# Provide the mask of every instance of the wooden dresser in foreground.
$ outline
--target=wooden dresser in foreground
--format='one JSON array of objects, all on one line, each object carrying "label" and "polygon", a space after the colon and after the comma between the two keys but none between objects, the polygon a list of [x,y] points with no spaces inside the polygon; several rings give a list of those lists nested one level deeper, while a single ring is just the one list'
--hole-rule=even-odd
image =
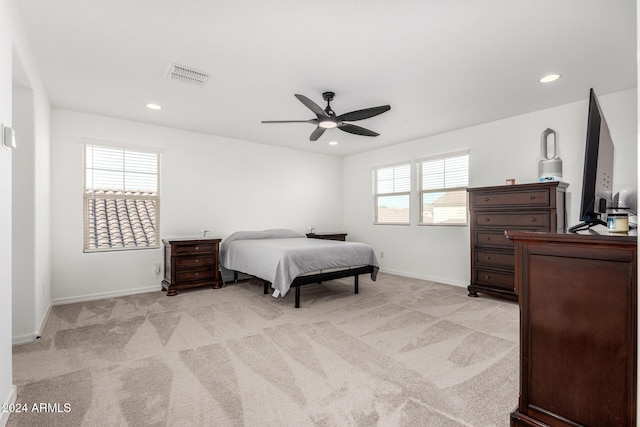
[{"label": "wooden dresser in foreground", "polygon": [[637,236],[624,236],[508,232],[508,236],[515,244],[515,282],[520,308],[520,394],[518,406],[511,416],[511,426],[580,426],[619,427],[636,425],[637,372]]},{"label": "wooden dresser in foreground", "polygon": [[162,282],[162,288],[167,292],[167,296],[175,296],[178,289],[182,289],[203,286],[211,286],[215,289],[223,287],[218,266],[219,238],[197,238],[163,239],[164,249],[164,278]]},{"label": "wooden dresser in foreground", "polygon": [[468,189],[470,214],[471,280],[468,288],[469,296],[478,296],[478,292],[485,293],[514,300],[518,299],[514,290],[514,266],[513,245],[505,236],[505,231],[510,230],[553,232],[565,232],[565,190],[569,184],[558,182],[543,182],[539,183],[472,188]]}]

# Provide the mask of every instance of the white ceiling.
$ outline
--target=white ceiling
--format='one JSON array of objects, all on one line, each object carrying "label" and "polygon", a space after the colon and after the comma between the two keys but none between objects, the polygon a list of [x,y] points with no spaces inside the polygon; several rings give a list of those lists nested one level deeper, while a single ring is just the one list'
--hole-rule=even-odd
[{"label": "white ceiling", "polygon": [[[636,87],[636,2],[632,0],[325,0],[318,2],[295,0],[17,0],[52,106],[145,122],[239,139],[343,156],[588,98],[590,86],[600,95]],[[390,103],[392,111],[354,123],[382,134],[374,138],[348,134],[337,129],[328,130],[317,142],[309,142],[313,124],[260,124],[261,120],[308,120],[316,116],[293,96],[301,93],[323,107],[322,92],[329,90],[337,93],[332,105],[337,114]],[[201,88],[165,79],[172,62],[210,73],[210,80]],[[550,72],[562,74],[562,79],[543,86],[537,79]],[[155,112],[144,107],[150,101],[164,108]],[[330,140],[339,141],[337,146],[327,145]]]}]

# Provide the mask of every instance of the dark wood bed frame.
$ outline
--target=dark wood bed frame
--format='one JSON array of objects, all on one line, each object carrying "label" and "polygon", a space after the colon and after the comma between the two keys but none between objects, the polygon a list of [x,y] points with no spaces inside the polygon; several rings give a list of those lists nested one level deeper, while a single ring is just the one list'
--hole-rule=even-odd
[{"label": "dark wood bed frame", "polygon": [[[319,284],[325,281],[333,280],[346,277],[354,276],[354,293],[359,294],[359,275],[373,272],[374,267],[370,265],[364,266],[346,269],[308,275],[299,276],[295,278],[290,287],[295,289],[295,308],[300,308],[300,287],[304,285],[315,284]],[[261,278],[257,278],[263,281],[263,293],[268,294],[271,283],[268,281]],[[239,271],[234,271],[234,282],[237,282],[238,275]],[[252,277],[256,277],[245,273],[241,273]]]}]

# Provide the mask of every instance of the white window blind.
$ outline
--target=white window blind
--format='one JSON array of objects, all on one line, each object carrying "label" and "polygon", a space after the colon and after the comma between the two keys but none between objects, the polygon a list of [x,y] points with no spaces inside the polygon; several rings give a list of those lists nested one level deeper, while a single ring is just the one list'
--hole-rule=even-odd
[{"label": "white window blind", "polygon": [[410,163],[404,163],[398,165],[388,166],[377,168],[373,170],[374,187],[374,200],[375,218],[374,222],[377,224],[410,224],[410,202],[411,180],[411,167]]},{"label": "white window blind", "polygon": [[419,161],[420,211],[420,224],[427,225],[467,225],[467,193],[469,169],[469,156],[467,152],[440,156]]},{"label": "white window blind", "polygon": [[84,175],[84,220],[85,224],[84,243],[84,251],[96,251],[159,247],[158,229],[159,221],[159,154],[138,150],[89,144],[84,144]]}]

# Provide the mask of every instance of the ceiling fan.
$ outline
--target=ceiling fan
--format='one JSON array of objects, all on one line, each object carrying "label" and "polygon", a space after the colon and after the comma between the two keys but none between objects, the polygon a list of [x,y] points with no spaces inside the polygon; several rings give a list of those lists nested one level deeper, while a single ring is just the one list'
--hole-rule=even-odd
[{"label": "ceiling fan", "polygon": [[354,111],[343,114],[337,116],[329,104],[335,96],[335,92],[324,92],[322,95],[324,100],[327,101],[327,107],[323,109],[313,101],[303,95],[295,94],[295,97],[299,100],[314,113],[316,114],[317,118],[308,120],[267,121],[262,121],[262,123],[311,123],[317,126],[310,136],[310,141],[316,141],[327,129],[336,128],[352,134],[375,137],[380,134],[370,130],[347,122],[356,121],[370,118],[388,111],[391,107],[388,105],[368,108]]}]

